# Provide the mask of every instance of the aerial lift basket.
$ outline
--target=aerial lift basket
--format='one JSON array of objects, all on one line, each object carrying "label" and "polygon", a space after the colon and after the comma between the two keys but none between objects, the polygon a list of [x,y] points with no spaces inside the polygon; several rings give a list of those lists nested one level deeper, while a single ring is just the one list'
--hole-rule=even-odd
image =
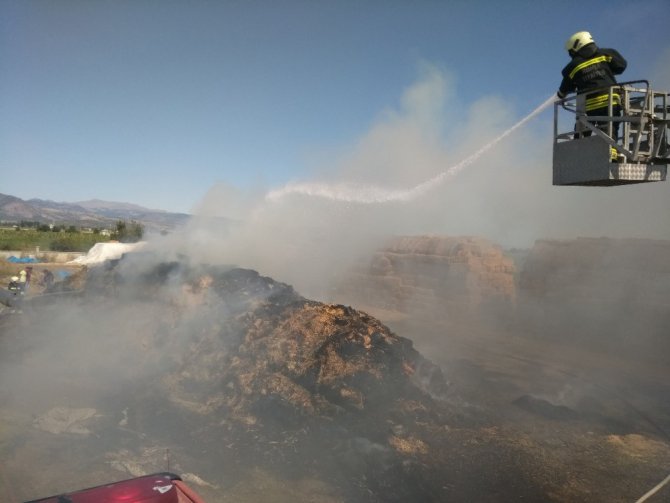
[{"label": "aerial lift basket", "polygon": [[[670,161],[670,150],[668,146],[670,134],[670,93],[651,90],[647,81],[634,81],[601,90],[608,93],[608,116],[587,116],[584,110],[585,94],[571,95],[554,103],[553,181],[553,185],[608,186],[660,181],[666,181],[667,166]],[[617,100],[621,107],[621,115],[613,114]]]}]

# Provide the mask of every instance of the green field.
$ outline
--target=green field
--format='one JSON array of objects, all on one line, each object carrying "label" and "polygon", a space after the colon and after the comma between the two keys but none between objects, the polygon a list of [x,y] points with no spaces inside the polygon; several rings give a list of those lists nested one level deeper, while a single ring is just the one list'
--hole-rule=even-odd
[{"label": "green field", "polygon": [[41,231],[33,229],[0,229],[0,250],[12,251],[34,252],[38,246],[40,251],[79,252],[86,252],[96,243],[109,241],[110,237],[99,234],[75,232],[59,232]]}]

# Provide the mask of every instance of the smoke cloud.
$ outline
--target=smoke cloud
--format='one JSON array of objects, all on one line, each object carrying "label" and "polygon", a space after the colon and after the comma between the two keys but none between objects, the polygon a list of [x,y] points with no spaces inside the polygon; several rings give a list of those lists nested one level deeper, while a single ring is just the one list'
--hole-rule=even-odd
[{"label": "smoke cloud", "polygon": [[[325,286],[356,258],[366,255],[386,237],[393,234],[418,233],[483,236],[506,247],[529,247],[537,237],[568,238],[584,236],[631,237],[670,239],[670,227],[661,215],[667,215],[670,207],[666,183],[606,188],[558,187],[551,186],[552,112],[548,102],[529,105],[527,110],[517,110],[499,96],[485,96],[465,108],[452,77],[442,69],[427,64],[422,67],[420,78],[403,93],[397,106],[383,111],[368,132],[356,143],[327,164],[313,167],[316,178],[291,182],[282,188],[245,194],[230,187],[214,186],[197,208],[199,216],[176,246],[201,260],[230,263],[253,268],[296,286],[302,293],[320,296]],[[529,127],[510,128],[535,108]],[[473,159],[473,155],[496,139],[501,140]],[[217,218],[235,220],[224,225]]]}]

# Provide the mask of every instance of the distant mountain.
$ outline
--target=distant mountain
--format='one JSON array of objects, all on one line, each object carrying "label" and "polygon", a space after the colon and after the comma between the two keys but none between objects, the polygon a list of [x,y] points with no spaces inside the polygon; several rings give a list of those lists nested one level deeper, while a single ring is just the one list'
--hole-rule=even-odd
[{"label": "distant mountain", "polygon": [[134,204],[93,200],[71,203],[32,199],[26,201],[11,195],[0,194],[0,221],[16,223],[22,221],[35,221],[48,224],[86,226],[95,227],[111,227],[119,220],[134,220],[140,222],[149,230],[169,230],[184,224],[192,217],[188,214],[180,213],[172,213],[162,210],[149,209]]}]

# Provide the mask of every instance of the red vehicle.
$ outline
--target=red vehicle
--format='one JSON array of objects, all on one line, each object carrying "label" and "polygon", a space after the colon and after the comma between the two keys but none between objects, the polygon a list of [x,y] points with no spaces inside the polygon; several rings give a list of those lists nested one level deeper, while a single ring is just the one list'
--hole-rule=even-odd
[{"label": "red vehicle", "polygon": [[30,501],[25,503],[205,503],[198,495],[183,482],[179,476],[169,472],[163,472],[75,491]]}]

